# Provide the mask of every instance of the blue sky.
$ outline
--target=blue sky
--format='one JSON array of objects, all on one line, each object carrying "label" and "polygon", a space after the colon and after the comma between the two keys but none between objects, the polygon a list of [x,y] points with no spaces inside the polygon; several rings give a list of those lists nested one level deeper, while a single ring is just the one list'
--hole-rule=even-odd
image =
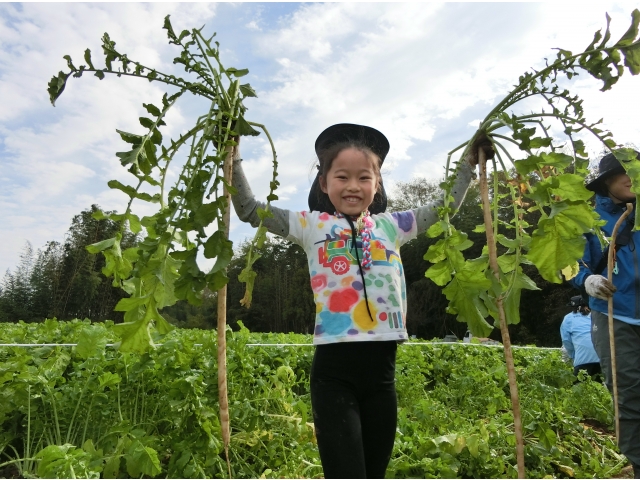
[{"label": "blue sky", "polygon": [[[249,119],[266,125],[273,136],[280,160],[280,207],[305,210],[314,157],[313,146],[317,134],[332,123],[351,122],[368,124],[385,132],[392,146],[383,170],[384,183],[392,194],[394,182],[420,177],[436,180],[442,176],[446,152],[472,136],[477,121],[489,112],[526,70],[543,66],[544,58],[554,56],[554,46],[579,52],[589,44],[596,30],[605,26],[605,11],[611,15],[614,40],[629,27],[631,12],[638,2],[518,3],[239,3],[0,3],[0,241],[0,274],[15,267],[26,240],[37,250],[50,240],[63,241],[72,217],[95,202],[105,209],[124,210],[127,197],[106,187],[109,180],[130,181],[114,153],[125,147],[115,130],[139,131],[137,118],[144,113],[142,103],[158,103],[163,93],[162,86],[128,78],[108,78],[101,82],[91,76],[71,80],[55,108],[50,105],[46,89],[50,77],[65,67],[64,54],[81,61],[84,50],[89,47],[97,64],[101,35],[107,31],[120,49],[132,58],[166,72],[181,73],[171,62],[177,51],[167,44],[162,19],[169,13],[176,31],[206,25],[205,32],[217,32],[224,65],[250,69],[247,80],[260,96],[247,102]],[[571,86],[583,99],[588,120],[602,118],[619,142],[640,144],[640,110],[636,106],[640,79],[626,74],[611,92],[600,93],[598,84],[582,75]],[[261,137],[244,141],[242,151],[249,179],[258,198],[267,196],[271,165],[267,142]],[[173,138],[190,127],[206,106],[191,98],[170,114],[164,136]],[[232,218],[232,237],[236,243],[253,234],[252,228]],[[142,205],[133,207],[140,214],[151,213]],[[594,156],[601,148],[590,142]]]}]

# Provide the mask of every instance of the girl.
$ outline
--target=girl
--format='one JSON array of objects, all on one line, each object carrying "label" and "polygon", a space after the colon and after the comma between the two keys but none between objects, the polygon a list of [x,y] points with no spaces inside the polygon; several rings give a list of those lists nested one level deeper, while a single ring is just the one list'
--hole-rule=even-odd
[{"label": "girl", "polygon": [[[316,435],[325,478],[383,478],[392,453],[397,419],[397,406],[395,386],[395,361],[398,342],[407,340],[406,319],[406,289],[399,247],[423,232],[438,220],[436,203],[405,212],[385,213],[387,200],[379,170],[389,150],[389,142],[383,134],[370,127],[351,124],[336,124],[319,134],[315,144],[319,170],[309,194],[309,211],[295,212],[272,207],[273,217],[265,220],[264,224],[270,232],[281,236],[303,247],[307,255],[316,308],[314,343],[316,347],[310,379],[311,397]],[[247,183],[237,149],[234,156],[233,186],[238,190],[232,201],[239,218],[255,227],[259,224],[257,208],[265,205],[256,201]],[[474,160],[470,160],[460,169],[453,191],[455,209],[461,204],[473,174]]]}]

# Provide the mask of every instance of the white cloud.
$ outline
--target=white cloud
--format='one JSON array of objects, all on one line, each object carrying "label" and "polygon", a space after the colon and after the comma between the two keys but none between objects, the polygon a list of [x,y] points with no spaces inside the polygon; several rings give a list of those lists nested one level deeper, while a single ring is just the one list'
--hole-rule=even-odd
[{"label": "white cloud", "polygon": [[[0,93],[4,105],[0,112],[0,129],[2,164],[0,203],[8,213],[3,216],[2,236],[4,247],[0,259],[0,267],[3,271],[17,261],[19,251],[28,239],[37,248],[49,240],[61,241],[73,215],[95,202],[107,209],[122,209],[126,202],[123,194],[109,189],[106,184],[112,177],[129,183],[129,177],[114,154],[127,148],[114,130],[141,131],[136,117],[145,114],[141,102],[158,104],[163,92],[156,84],[134,80],[125,82],[112,76],[101,82],[94,78],[70,79],[66,90],[54,109],[49,102],[46,86],[51,75],[66,67],[62,56],[69,53],[77,64],[83,63],[84,48],[91,47],[94,65],[103,65],[99,37],[107,30],[120,48],[149,66],[173,69],[165,35],[160,28],[165,14],[176,9],[176,5],[134,4],[119,5],[97,4],[28,4],[4,4],[0,9]],[[198,24],[203,14],[210,17],[215,11],[215,4],[191,4],[180,7],[172,19],[176,28]],[[167,116],[166,134],[174,134],[182,128],[184,120],[179,109]]]},{"label": "white cloud", "polygon": [[[458,118],[467,108],[479,102],[487,105],[486,111],[515,84],[518,76],[532,67],[542,67],[544,57],[554,57],[554,45],[577,50],[591,41],[592,30],[603,25],[605,5],[586,5],[576,17],[575,8],[557,11],[551,4],[501,5],[456,4],[446,7],[421,4],[368,4],[364,12],[358,4],[333,4],[329,7],[315,4],[302,9],[290,18],[289,26],[272,34],[265,48],[282,56],[281,84],[262,98],[269,106],[285,115],[295,112],[300,120],[297,129],[304,129],[306,137],[312,137],[329,124],[342,120],[369,123],[385,132],[391,141],[390,164],[397,166],[410,159],[409,148],[419,140],[432,140],[440,121]],[[332,45],[332,54],[321,59],[311,55],[316,46],[324,43]],[[629,11],[622,14],[611,13],[621,32],[627,28]],[[326,28],[332,22],[345,26],[339,29]],[[335,45],[348,39],[349,49]],[[358,15],[352,13],[359,8]]]},{"label": "white cloud", "polygon": [[[247,118],[267,125],[278,150],[280,207],[303,209],[313,176],[314,142],[319,132],[335,122],[353,122],[373,125],[388,136],[392,148],[383,170],[387,185],[418,175],[433,179],[441,177],[447,151],[469,138],[480,119],[510,90],[520,74],[554,56],[553,46],[578,51],[589,45],[594,32],[605,25],[604,11],[612,16],[613,39],[628,29],[633,3],[367,3],[306,3],[283,12],[281,4],[165,3],[47,3],[0,4],[0,146],[0,209],[13,213],[3,216],[0,271],[14,265],[25,240],[30,240],[36,249],[48,240],[61,240],[72,216],[96,202],[106,209],[122,209],[126,199],[122,193],[105,187],[110,178],[129,183],[131,178],[114,154],[127,148],[114,129],[141,132],[137,118],[145,114],[141,102],[159,104],[163,86],[134,79],[71,79],[55,109],[49,105],[46,84],[54,73],[66,67],[62,56],[69,53],[78,64],[89,46],[96,64],[102,64],[100,38],[105,30],[124,52],[155,68],[183,74],[172,62],[177,50],[168,44],[161,24],[168,13],[176,31],[205,24],[213,30],[223,29],[221,46],[226,65],[250,67],[248,79],[258,90],[259,98],[249,100]],[[619,142],[640,142],[640,111],[632,108],[638,81],[627,74],[610,92],[600,93],[597,82],[579,77],[572,87],[583,99],[588,119],[604,118]],[[257,198],[266,198],[271,177],[271,152],[263,136],[243,139],[246,172]],[[207,105],[187,96],[169,115],[163,133],[167,139],[185,131]],[[236,221],[230,228],[236,239],[252,234],[252,229]],[[143,215],[150,208],[142,204],[135,206]],[[241,27],[223,30],[234,22]]]},{"label": "white cloud", "polygon": [[244,25],[246,29],[257,31],[261,31],[261,29],[258,24],[255,20],[253,20]]}]

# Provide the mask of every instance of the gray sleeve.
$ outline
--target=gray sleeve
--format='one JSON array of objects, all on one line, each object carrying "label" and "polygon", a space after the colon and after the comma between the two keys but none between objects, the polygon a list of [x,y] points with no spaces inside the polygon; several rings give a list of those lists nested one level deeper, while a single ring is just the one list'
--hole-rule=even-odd
[{"label": "gray sleeve", "polygon": [[[460,169],[458,170],[456,179],[451,192],[454,200],[451,206],[457,210],[463,202],[465,196],[472,178],[475,178],[475,174],[468,162],[464,162]],[[424,233],[428,228],[439,220],[437,209],[443,205],[445,200],[441,199],[413,210],[416,220],[418,234]]]},{"label": "gray sleeve", "polygon": [[[245,176],[241,163],[242,159],[234,159],[233,164],[232,185],[237,189],[237,193],[232,196],[232,202],[237,215],[243,222],[249,222],[255,229],[259,225],[260,219],[257,213],[257,208],[266,208],[266,203],[257,201],[253,194]],[[285,238],[289,235],[289,210],[277,208],[271,205],[270,210],[273,214],[273,218],[266,218],[263,223],[269,232]]]}]

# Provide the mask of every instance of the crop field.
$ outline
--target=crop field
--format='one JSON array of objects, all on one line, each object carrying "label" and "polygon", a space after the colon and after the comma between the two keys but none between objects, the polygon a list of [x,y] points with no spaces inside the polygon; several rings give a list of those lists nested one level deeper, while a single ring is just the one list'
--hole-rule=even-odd
[{"label": "crop field", "polygon": [[[163,342],[147,354],[121,353],[108,344],[118,341],[111,322],[91,324],[88,320],[67,322],[51,320],[37,324],[0,324],[0,476],[20,478],[125,478],[132,477],[228,478],[218,417],[215,331],[178,329],[163,338]],[[516,478],[515,442],[507,376],[502,349],[476,345],[423,343],[401,345],[398,351],[397,376],[399,419],[393,456],[387,474],[391,478]],[[319,478],[323,477],[314,437],[309,391],[309,374],[313,353],[313,346],[265,346],[261,344],[310,344],[311,336],[288,334],[254,334],[245,328],[228,334],[228,373],[231,432],[230,459],[233,478]],[[610,395],[602,385],[587,379],[576,383],[569,366],[562,362],[559,350],[523,349],[514,351],[522,404],[527,475],[534,478],[613,477],[627,462],[615,448]],[[6,344],[76,344],[57,346],[6,346]]]}]

